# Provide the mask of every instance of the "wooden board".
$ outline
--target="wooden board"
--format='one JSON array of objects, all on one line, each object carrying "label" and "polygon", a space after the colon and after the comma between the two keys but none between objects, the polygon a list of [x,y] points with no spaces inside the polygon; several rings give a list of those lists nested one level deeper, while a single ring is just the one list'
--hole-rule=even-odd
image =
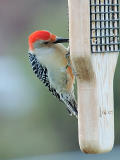
[{"label": "wooden board", "polygon": [[73,65],[77,78],[78,100],[78,134],[80,147],[83,152],[88,153],[101,153],[110,151],[112,149],[114,142],[114,110],[113,103],[114,105],[113,96],[113,82],[114,74],[118,56],[118,52],[114,53],[97,53],[91,54],[90,37],[90,5],[88,0],[68,0],[69,12],[69,26],[70,48],[71,58]]}]

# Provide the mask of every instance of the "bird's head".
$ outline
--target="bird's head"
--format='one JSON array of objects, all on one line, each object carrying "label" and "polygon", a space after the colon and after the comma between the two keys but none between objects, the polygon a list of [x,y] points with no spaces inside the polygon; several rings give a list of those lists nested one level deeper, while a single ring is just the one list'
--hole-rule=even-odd
[{"label": "bird's head", "polygon": [[29,46],[29,50],[32,51],[35,49],[33,48],[41,48],[39,47],[43,46],[54,43],[64,43],[69,41],[69,39],[65,38],[60,38],[53,34],[48,31],[43,30],[40,30],[36,31],[31,34],[30,35],[28,40]]}]

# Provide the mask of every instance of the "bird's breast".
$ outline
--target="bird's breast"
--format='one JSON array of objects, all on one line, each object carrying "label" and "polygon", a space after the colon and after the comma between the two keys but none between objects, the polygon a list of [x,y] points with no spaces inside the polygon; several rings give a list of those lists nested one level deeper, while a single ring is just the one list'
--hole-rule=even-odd
[{"label": "bird's breast", "polygon": [[39,49],[37,49],[35,50],[35,54],[39,62],[46,66],[48,68],[53,67],[55,68],[63,66],[64,68],[67,64],[67,61],[65,57],[65,53],[58,49],[59,48],[53,47],[48,48],[50,47],[43,47]]}]

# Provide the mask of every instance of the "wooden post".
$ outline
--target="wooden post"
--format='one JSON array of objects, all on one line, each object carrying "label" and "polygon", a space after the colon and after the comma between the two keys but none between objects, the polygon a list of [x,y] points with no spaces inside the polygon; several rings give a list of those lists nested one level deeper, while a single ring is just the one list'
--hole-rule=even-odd
[{"label": "wooden post", "polygon": [[73,65],[75,71],[77,76],[78,108],[78,134],[80,147],[83,152],[88,153],[101,153],[110,151],[112,149],[114,142],[114,119],[113,96],[113,80],[116,64],[117,63],[118,53],[103,53],[99,54],[93,53],[91,55],[90,44],[90,11],[89,0],[68,0],[69,14],[69,28],[70,48],[71,58]]}]

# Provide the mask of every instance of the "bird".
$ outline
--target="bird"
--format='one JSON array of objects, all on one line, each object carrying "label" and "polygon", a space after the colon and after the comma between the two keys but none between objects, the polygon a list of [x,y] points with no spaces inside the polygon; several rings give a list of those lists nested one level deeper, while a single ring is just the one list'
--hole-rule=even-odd
[{"label": "bird", "polygon": [[74,86],[75,76],[73,72],[72,65],[70,58],[70,54],[69,49],[65,47],[62,43],[69,42],[69,38],[64,38],[58,37],[50,32],[46,30],[37,30],[30,34],[28,38],[28,42],[29,48],[28,52],[29,56],[29,59],[31,63],[33,71],[36,75],[44,84],[53,95],[65,104],[68,111],[70,115],[78,116],[77,106],[77,102],[75,98],[74,91]]}]

